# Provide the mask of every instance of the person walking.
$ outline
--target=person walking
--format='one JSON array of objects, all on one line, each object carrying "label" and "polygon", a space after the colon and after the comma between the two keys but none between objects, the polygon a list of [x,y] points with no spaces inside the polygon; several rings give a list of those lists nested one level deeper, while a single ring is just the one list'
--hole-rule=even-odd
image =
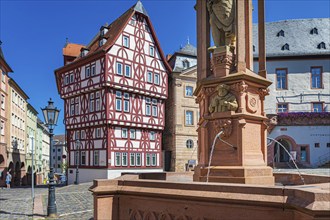
[{"label": "person walking", "polygon": [[7,171],[6,179],[6,183],[8,190],[10,187],[11,182],[12,178],[12,175],[8,172]]}]

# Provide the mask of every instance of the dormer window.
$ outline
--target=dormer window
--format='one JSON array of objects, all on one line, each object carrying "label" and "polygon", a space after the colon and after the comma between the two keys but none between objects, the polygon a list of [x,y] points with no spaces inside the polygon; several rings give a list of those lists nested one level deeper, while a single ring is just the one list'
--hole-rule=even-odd
[{"label": "dormer window", "polygon": [[183,63],[183,69],[186,69],[190,67],[190,64],[188,60],[185,60],[181,63]]},{"label": "dormer window", "polygon": [[318,30],[315,26],[310,32],[311,35],[315,35],[313,34],[318,35]]},{"label": "dormer window", "polygon": [[108,32],[108,28],[104,26],[103,25],[100,29],[100,36],[106,36],[104,35]]},{"label": "dormer window", "polygon": [[86,48],[81,48],[81,57],[85,57],[88,53],[90,51]]},{"label": "dormer window", "polygon": [[285,31],[281,30],[277,33],[277,37],[281,37],[280,36],[284,37],[285,35],[284,36],[284,32]]},{"label": "dormer window", "polygon": [[105,37],[102,37],[99,41],[99,45],[100,47],[104,45],[106,42],[107,41]]},{"label": "dormer window", "polygon": [[324,42],[320,42],[322,43],[318,44],[317,48],[320,49],[326,49],[326,46]]},{"label": "dormer window", "polygon": [[284,45],[283,45],[281,49],[284,50],[290,50],[289,45],[290,44],[286,44]]}]

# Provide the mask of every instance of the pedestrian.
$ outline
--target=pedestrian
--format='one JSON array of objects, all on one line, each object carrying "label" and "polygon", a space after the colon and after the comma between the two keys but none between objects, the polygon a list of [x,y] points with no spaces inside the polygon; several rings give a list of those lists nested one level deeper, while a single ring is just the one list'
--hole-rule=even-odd
[{"label": "pedestrian", "polygon": [[12,178],[12,175],[8,172],[7,171],[6,179],[6,183],[8,190],[10,187],[11,182]]}]

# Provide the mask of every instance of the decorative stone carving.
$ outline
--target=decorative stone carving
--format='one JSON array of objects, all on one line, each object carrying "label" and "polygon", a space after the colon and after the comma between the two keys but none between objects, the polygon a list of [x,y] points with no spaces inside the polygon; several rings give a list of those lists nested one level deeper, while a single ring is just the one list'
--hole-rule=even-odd
[{"label": "decorative stone carving", "polygon": [[212,98],[211,102],[209,106],[209,112],[212,113],[217,112],[236,111],[238,107],[238,104],[236,98],[233,94],[229,92],[230,88],[228,85],[224,84],[221,84],[216,87],[217,92],[218,92],[216,96]]},{"label": "decorative stone carving", "polygon": [[222,137],[229,137],[231,135],[232,131],[232,121],[229,119],[223,119],[219,120],[213,121],[213,124],[215,128],[217,133],[219,133],[222,129],[223,131]]},{"label": "decorative stone carving", "polygon": [[245,93],[247,91],[248,85],[244,82],[246,81],[241,81],[241,82],[233,84],[231,87],[231,89],[241,94]]},{"label": "decorative stone carving", "polygon": [[208,0],[207,6],[210,16],[210,24],[212,31],[212,35],[215,47],[226,46],[235,46],[235,38],[236,40],[235,31],[235,14],[236,3],[235,5],[236,0]]},{"label": "decorative stone carving", "polygon": [[261,101],[262,100],[266,99],[265,98],[265,96],[269,95],[269,89],[267,88],[260,88],[258,91]]},{"label": "decorative stone carving", "polygon": [[258,103],[259,98],[258,95],[248,93],[246,96],[246,108],[248,112],[252,113],[256,113],[258,109],[259,106]]}]

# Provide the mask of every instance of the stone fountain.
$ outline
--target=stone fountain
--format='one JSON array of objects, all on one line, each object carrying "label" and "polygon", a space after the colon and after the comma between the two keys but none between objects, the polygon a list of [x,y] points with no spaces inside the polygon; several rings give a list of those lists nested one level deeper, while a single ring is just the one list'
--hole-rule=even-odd
[{"label": "stone fountain", "polygon": [[[147,173],[127,174],[113,180],[94,180],[94,184],[89,190],[93,192],[94,200],[94,219],[133,220],[237,220],[249,219],[260,220],[266,219],[270,220],[287,219],[297,220],[330,219],[330,177],[326,178],[311,176],[304,176],[305,182],[310,185],[294,186],[274,186],[278,179],[286,183],[300,183],[294,175],[281,175],[274,178],[271,167],[267,167],[267,128],[264,107],[264,97],[269,93],[267,88],[271,83],[266,77],[265,51],[264,10],[264,0],[258,0],[259,38],[259,73],[253,73],[252,38],[252,0],[197,0],[196,8],[197,12],[198,56],[198,80],[195,94],[200,107],[200,118],[198,132],[198,153],[199,163],[193,173]],[[214,47],[210,43],[210,37],[211,29],[214,42]]]}]

